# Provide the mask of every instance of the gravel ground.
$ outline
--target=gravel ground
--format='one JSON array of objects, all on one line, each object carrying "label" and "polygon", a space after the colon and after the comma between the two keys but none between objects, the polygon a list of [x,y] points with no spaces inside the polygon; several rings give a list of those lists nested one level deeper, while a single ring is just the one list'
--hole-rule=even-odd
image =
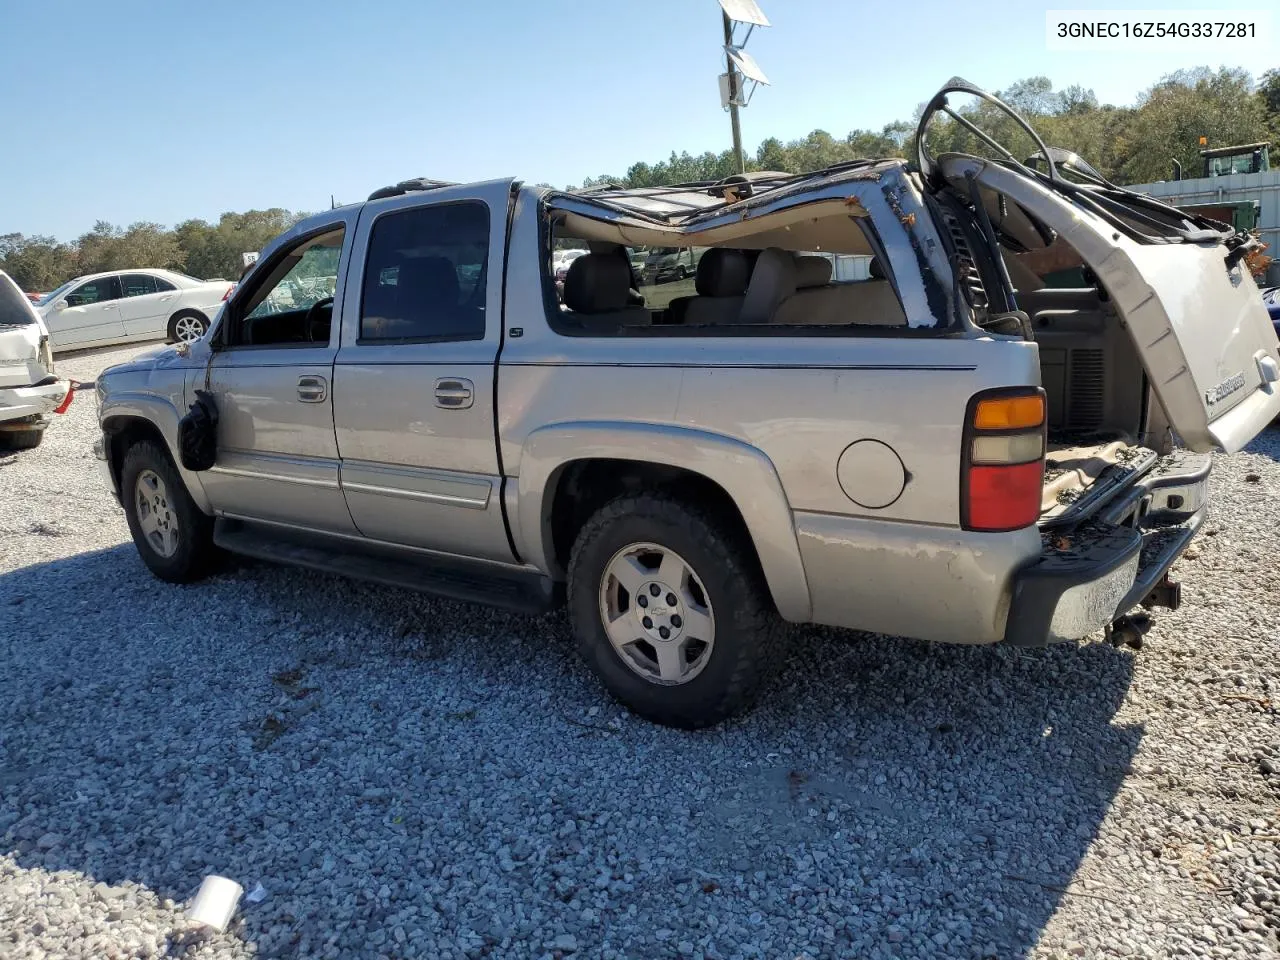
[{"label": "gravel ground", "polygon": [[[533,620],[267,565],[244,565],[194,588],[153,581],[135,555],[122,516],[100,485],[91,453],[95,404],[84,393],[38,449],[0,461],[0,957],[266,956],[509,957],[1255,957],[1275,955],[1280,924],[1280,736],[1276,716],[1280,570],[1275,560],[1280,432],[1269,430],[1246,452],[1217,460],[1214,516],[1178,568],[1188,600],[1180,612],[1159,617],[1141,652],[1092,643],[1033,652],[952,648],[816,629],[796,629],[786,669],[755,714],[709,733],[685,734],[634,720],[610,702],[575,657],[561,616]],[[208,872],[266,888],[224,935],[204,936],[185,928],[180,910]],[[138,351],[133,348],[65,359],[60,370],[81,379]]]}]

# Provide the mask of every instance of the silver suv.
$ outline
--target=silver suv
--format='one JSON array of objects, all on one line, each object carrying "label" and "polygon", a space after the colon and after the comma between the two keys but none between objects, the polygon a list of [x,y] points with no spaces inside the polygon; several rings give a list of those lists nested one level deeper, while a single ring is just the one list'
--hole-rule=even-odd
[{"label": "silver suv", "polygon": [[[1252,238],[1109,184],[1076,156],[1038,143],[1036,162],[928,152],[928,124],[950,93],[976,91],[954,80],[925,111],[916,161],[863,161],[804,175],[765,173],[667,189],[552,191],[508,179],[459,186],[412,180],[304,221],[269,245],[201,342],[158,350],[99,377],[102,469],[121,502],[142,559],[162,580],[196,580],[222,550],[530,611],[565,603],[582,654],[613,695],[646,718],[687,728],[714,723],[745,707],[782,651],[782,622],[812,622],[953,643],[1034,646],[1104,631],[1140,605],[1176,606],[1180,591],[1166,573],[1204,519],[1211,450],[1238,450],[1280,412],[1278,340],[1244,261]],[[217,406],[216,460],[208,470],[187,469],[177,454],[178,425],[200,390]],[[632,264],[635,246],[696,249],[693,289],[644,283]],[[550,267],[557,240],[585,248],[558,291]],[[282,288],[335,292],[278,310]],[[833,280],[834,263],[856,263],[855,279]]]}]

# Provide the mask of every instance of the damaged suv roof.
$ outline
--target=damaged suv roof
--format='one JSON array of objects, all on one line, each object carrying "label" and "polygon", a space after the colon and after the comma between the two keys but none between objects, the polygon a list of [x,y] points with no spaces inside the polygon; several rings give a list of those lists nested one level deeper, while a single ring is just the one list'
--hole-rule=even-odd
[{"label": "damaged suv roof", "polygon": [[736,213],[756,210],[792,196],[851,181],[879,179],[884,173],[905,168],[906,160],[893,158],[877,160],[855,160],[808,173],[757,172],[716,180],[698,181],[668,186],[631,188],[610,184],[553,194],[552,205],[564,209],[576,198],[619,213],[635,215],[647,221],[676,225],[692,225],[703,217],[733,206]]}]

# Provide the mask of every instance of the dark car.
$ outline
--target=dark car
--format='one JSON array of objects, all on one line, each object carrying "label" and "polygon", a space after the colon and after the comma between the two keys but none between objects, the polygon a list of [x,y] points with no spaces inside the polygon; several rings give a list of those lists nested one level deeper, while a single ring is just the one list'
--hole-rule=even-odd
[{"label": "dark car", "polygon": [[1280,336],[1280,287],[1271,287],[1263,290],[1263,299],[1278,336]]}]

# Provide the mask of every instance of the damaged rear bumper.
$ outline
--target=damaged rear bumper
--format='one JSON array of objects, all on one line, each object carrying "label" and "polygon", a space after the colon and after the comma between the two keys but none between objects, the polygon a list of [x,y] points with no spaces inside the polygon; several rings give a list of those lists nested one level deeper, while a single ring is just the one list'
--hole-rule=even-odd
[{"label": "damaged rear bumper", "polygon": [[1106,626],[1153,595],[1202,524],[1207,509],[1208,479],[1211,463],[1209,455],[1180,452],[1162,459],[1155,468],[1089,520],[1068,528],[1043,531],[1041,555],[1016,573],[1004,641],[1014,646],[1033,647],[1080,639]]},{"label": "damaged rear bumper", "polygon": [[0,388],[0,431],[20,429],[20,430],[43,429],[47,424],[47,416],[55,412],[65,400],[72,388],[69,381],[50,377],[47,381],[27,386]]}]

